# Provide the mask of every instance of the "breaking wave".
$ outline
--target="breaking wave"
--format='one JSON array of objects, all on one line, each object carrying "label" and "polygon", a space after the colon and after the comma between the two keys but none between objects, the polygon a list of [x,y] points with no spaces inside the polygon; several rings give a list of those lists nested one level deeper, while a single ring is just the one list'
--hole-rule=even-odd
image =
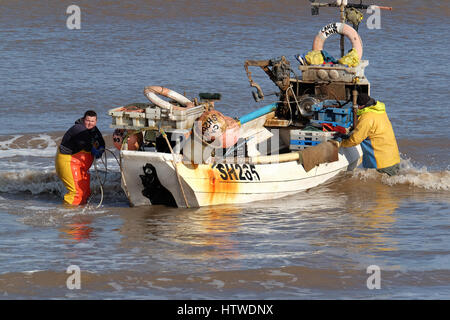
[{"label": "breaking wave", "polygon": [[[64,185],[58,177],[55,171],[21,170],[22,171],[4,172],[0,172],[0,193],[9,193],[13,194],[22,193],[30,193],[34,195],[41,194],[54,194],[60,196],[64,195],[66,192]],[[96,173],[91,171],[91,189],[93,193],[98,193],[101,185],[102,185],[105,196],[114,196],[123,191],[122,190],[120,184],[120,173],[115,171],[101,172],[99,173],[99,177],[97,177]]]},{"label": "breaking wave", "polygon": [[[425,166],[418,168],[413,165],[410,159],[402,159],[400,165],[400,171],[398,175],[390,177],[385,174],[381,176],[381,182],[389,186],[400,185],[406,185],[423,189],[437,191],[450,191],[450,171],[446,170],[442,171],[431,171]],[[362,180],[379,179],[380,175],[376,170],[372,169],[370,170],[355,170],[352,174],[353,178],[358,178]]]},{"label": "breaking wave", "polygon": [[20,170],[22,171],[4,172],[0,172],[0,192],[5,193],[17,193],[28,192],[32,194],[51,193],[57,194],[59,195],[64,194],[64,187],[54,171],[53,172],[29,170]]}]

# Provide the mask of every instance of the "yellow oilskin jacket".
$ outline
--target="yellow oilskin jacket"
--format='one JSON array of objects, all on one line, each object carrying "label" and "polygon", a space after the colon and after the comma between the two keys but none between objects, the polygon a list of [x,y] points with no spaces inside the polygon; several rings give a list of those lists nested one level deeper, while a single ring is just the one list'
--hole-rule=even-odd
[{"label": "yellow oilskin jacket", "polygon": [[385,110],[385,104],[379,101],[374,105],[358,110],[358,121],[357,125],[349,139],[343,140],[340,147],[352,147],[361,144],[363,152],[363,166],[366,168],[375,168],[380,169],[392,166],[400,162],[400,157],[398,147],[392,126]]}]

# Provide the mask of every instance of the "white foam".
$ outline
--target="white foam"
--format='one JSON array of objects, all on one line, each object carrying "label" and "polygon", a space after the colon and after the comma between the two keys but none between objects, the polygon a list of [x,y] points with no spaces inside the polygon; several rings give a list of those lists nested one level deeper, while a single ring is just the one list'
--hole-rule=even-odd
[{"label": "white foam", "polygon": [[32,275],[34,273],[40,272],[43,270],[32,270],[28,271],[24,271],[21,273],[28,275]]},{"label": "white foam", "polygon": [[123,289],[123,287],[117,283],[115,282],[109,282],[108,285],[109,285],[117,291],[122,291]]},{"label": "white foam", "polygon": [[0,161],[0,172],[9,172],[13,171],[30,170],[53,170],[55,166],[53,162],[51,163],[45,163],[41,161],[14,161],[2,160],[4,161]]},{"label": "white foam", "polygon": [[385,176],[382,177],[382,182],[390,186],[398,184],[408,184],[412,186],[417,187],[423,188],[429,190],[439,190],[450,191],[450,171],[445,171],[443,172],[420,172],[400,173],[399,175],[391,177]]},{"label": "white foam", "polygon": [[18,138],[23,137],[20,135],[16,135],[12,138],[8,140],[0,142],[0,148],[2,151],[0,154],[0,158],[8,158],[18,156],[48,157],[54,157],[56,153],[56,143],[49,135],[45,134],[40,134],[36,136],[29,139],[29,144],[33,141],[38,141],[42,140],[42,142],[38,144],[38,148],[34,147],[30,148],[15,148],[11,146]]},{"label": "white foam", "polygon": [[1,155],[0,153],[0,158],[9,158],[19,156],[23,156],[44,157],[54,157],[56,153],[56,146],[54,147],[48,147],[45,149],[14,149],[2,150]]},{"label": "white foam", "polygon": [[12,144],[19,138],[23,136],[21,135],[14,135],[11,139],[3,141],[0,141],[0,150],[5,150],[10,148],[11,144]]},{"label": "white foam", "polygon": [[43,140],[44,142],[39,145],[41,147],[48,146],[52,147],[57,145],[56,144],[52,137],[46,134],[39,134],[39,136],[36,136],[30,139],[30,141]]},{"label": "white foam", "polygon": [[292,274],[283,272],[280,270],[270,270],[269,273],[270,276],[293,276]]},{"label": "white foam", "polygon": [[225,286],[225,282],[222,281],[217,279],[215,279],[212,281],[208,283],[216,287],[216,289],[221,289]]},{"label": "white foam", "polygon": [[47,207],[31,206],[27,206],[25,207],[24,208],[24,209],[29,210],[36,211],[40,211],[40,212],[44,211],[48,211],[52,209],[52,208]]},{"label": "white foam", "polygon": [[450,170],[438,171],[429,171],[427,167],[425,166],[418,168],[413,165],[410,159],[402,159],[400,165],[400,170],[398,175],[394,176],[387,176],[386,174],[380,175],[375,169],[363,170],[358,169],[353,172],[353,176],[365,181],[372,179],[377,179],[381,177],[381,182],[390,186],[404,184],[429,190],[450,191]]}]

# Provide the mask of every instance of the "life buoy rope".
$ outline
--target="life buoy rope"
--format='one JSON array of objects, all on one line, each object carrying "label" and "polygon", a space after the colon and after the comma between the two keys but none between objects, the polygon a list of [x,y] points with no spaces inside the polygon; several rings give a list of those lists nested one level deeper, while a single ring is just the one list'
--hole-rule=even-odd
[{"label": "life buoy rope", "polygon": [[[158,86],[149,86],[144,88],[144,92],[145,96],[153,103],[161,108],[170,110],[175,109],[180,109],[191,108],[195,106],[194,103],[184,96],[174,91],[164,87]],[[172,99],[184,107],[182,107],[173,104],[158,97],[160,95]]]},{"label": "life buoy rope", "polygon": [[327,25],[321,29],[314,39],[313,46],[312,50],[316,50],[320,51],[323,50],[325,40],[331,35],[338,33],[347,37],[350,41],[352,45],[353,49],[355,49],[358,54],[360,60],[362,58],[363,48],[362,41],[357,31],[350,26],[344,23],[336,22]]}]

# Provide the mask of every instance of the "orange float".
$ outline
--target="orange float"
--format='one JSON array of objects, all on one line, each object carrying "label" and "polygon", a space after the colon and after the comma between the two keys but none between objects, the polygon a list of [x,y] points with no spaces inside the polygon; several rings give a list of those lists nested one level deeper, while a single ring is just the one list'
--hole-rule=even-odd
[{"label": "orange float", "polygon": [[201,138],[201,140],[215,148],[227,148],[232,146],[237,143],[240,133],[240,127],[239,122],[230,117],[224,116],[221,112],[214,110],[204,112],[196,122],[194,127],[194,131],[197,136]]},{"label": "orange float", "polygon": [[143,141],[142,133],[124,129],[115,129],[115,130],[112,137],[114,146],[119,150],[123,149],[122,148],[124,138],[128,135],[127,142],[127,149],[133,151],[139,150],[140,147]]}]

